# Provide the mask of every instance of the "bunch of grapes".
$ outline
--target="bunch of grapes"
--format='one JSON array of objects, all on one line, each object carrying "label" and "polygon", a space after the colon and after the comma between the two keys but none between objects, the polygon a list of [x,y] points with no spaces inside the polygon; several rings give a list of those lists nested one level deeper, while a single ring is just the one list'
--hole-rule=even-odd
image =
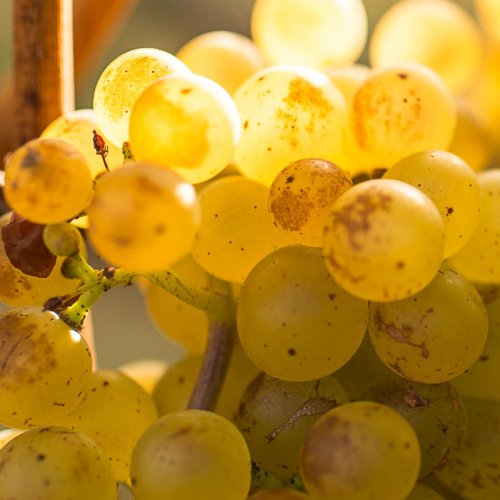
[{"label": "bunch of grapes", "polygon": [[[11,212],[1,217],[0,300],[10,308],[0,315],[0,424],[0,500],[117,499],[155,500],[434,499],[444,498],[489,499],[500,497],[500,169],[494,165],[500,151],[499,3],[477,0],[477,21],[450,0],[399,0],[377,23],[369,47],[371,66],[356,64],[367,42],[367,17],[362,0],[255,0],[251,21],[252,39],[231,32],[209,32],[190,41],[175,55],[156,49],[134,49],[111,61],[96,83],[93,110],[79,110],[56,119],[41,135],[13,151],[6,164],[4,195]],[[160,330],[185,348],[185,357],[169,367],[141,363],[115,370],[98,369],[85,337],[84,320],[96,300],[114,287],[134,284],[141,288],[149,314]],[[109,266],[96,270],[86,260],[87,243]]]}]

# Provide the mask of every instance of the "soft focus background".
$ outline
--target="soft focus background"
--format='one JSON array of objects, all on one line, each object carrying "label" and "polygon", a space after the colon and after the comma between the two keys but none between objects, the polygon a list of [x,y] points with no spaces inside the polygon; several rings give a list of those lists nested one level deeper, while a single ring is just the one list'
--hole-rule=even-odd
[{"label": "soft focus background", "polygon": [[[124,51],[140,47],[155,47],[174,53],[191,38],[204,32],[216,30],[231,30],[248,35],[250,14],[254,0],[140,0],[119,36],[96,56],[92,69],[76,90],[76,108],[91,107],[93,88],[99,75],[109,62]],[[128,361],[144,357],[172,361],[181,355],[181,349],[169,342],[151,323],[146,314],[140,293],[136,287],[113,290],[98,302],[94,309],[93,316],[99,366],[106,368],[112,368]],[[7,76],[11,62],[12,10],[13,0],[0,0],[0,81]],[[368,11],[370,28],[374,25],[383,11],[396,2],[392,0],[363,0]],[[472,12],[472,0],[454,0]],[[360,60],[367,62],[365,54]],[[3,121],[9,117],[0,117]]]}]

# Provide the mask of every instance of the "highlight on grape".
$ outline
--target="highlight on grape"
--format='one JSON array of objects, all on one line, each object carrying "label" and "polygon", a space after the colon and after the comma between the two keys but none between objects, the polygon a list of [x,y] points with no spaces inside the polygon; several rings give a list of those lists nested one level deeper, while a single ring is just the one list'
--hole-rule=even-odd
[{"label": "highlight on grape", "polygon": [[[187,40],[176,55],[156,48],[135,48],[110,61],[95,84],[93,107],[62,115],[6,158],[3,192],[9,211],[0,217],[0,301],[6,306],[0,324],[0,500],[131,500],[345,500],[500,499],[500,58],[498,1],[477,0],[472,14],[452,0],[399,0],[384,13],[369,37],[365,0],[254,0],[248,36],[219,30]],[[94,304],[114,287],[136,285],[144,297],[144,306],[160,333],[182,346],[185,355],[170,365],[150,359],[112,370],[98,366],[82,331]],[[92,267],[86,259],[89,247],[108,264],[102,269]],[[361,63],[366,48],[370,64]]]}]

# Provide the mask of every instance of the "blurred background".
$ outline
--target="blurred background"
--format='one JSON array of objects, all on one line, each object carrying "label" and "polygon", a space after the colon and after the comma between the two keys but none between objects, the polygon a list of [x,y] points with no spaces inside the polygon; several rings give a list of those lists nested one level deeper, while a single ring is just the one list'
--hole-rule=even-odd
[{"label": "blurred background", "polygon": [[[89,70],[82,74],[76,86],[76,108],[91,108],[93,89],[100,74],[109,62],[124,51],[140,47],[155,47],[174,53],[185,43],[196,35],[212,30],[229,30],[248,35],[253,0],[139,0],[134,9],[124,22],[117,36],[113,33],[93,56]],[[135,286],[122,289],[114,289],[98,302],[93,311],[93,318],[99,367],[112,368],[126,362],[140,358],[149,358],[171,361],[182,355],[182,349],[171,343],[156,329],[147,316],[139,290]],[[12,35],[12,8],[14,0],[0,0],[0,82],[8,78],[11,63]],[[372,28],[380,16],[396,0],[363,0],[368,12],[369,24]],[[472,12],[472,0],[454,0]],[[361,62],[367,63],[366,51],[361,57]],[[98,8],[95,13],[97,23],[100,12]],[[75,0],[75,2],[85,2],[88,0]],[[92,25],[85,28],[92,31]],[[123,0],[124,5],[130,2]]]}]

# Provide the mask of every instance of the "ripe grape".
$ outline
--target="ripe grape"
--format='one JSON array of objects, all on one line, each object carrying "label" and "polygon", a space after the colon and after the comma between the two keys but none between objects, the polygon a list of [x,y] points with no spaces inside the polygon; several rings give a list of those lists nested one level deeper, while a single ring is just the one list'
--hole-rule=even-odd
[{"label": "ripe grape", "polygon": [[425,287],[434,277],[442,261],[444,245],[444,227],[440,214],[433,202],[424,194],[414,187],[400,181],[385,179],[376,179],[358,184],[341,195],[332,206],[325,228],[323,247],[327,267],[336,281],[347,291],[358,297],[375,301],[391,301],[409,297]]},{"label": "ripe grape", "polygon": [[243,347],[250,358],[261,370],[276,378],[292,381],[304,381],[316,379],[332,373],[346,363],[353,355],[359,346],[365,333],[368,310],[367,302],[354,297],[343,290],[329,275],[320,249],[296,245],[282,248],[268,255],[254,267],[243,284],[237,307],[237,324],[239,337]]},{"label": "ripe grape", "polygon": [[167,362],[154,359],[138,359],[120,365],[117,370],[124,374],[142,387],[148,394],[152,395],[155,386],[158,381],[168,369],[168,365]]},{"label": "ripe grape", "polygon": [[488,36],[499,42],[500,40],[500,6],[497,0],[474,0],[473,3],[481,26],[486,32]]}]

